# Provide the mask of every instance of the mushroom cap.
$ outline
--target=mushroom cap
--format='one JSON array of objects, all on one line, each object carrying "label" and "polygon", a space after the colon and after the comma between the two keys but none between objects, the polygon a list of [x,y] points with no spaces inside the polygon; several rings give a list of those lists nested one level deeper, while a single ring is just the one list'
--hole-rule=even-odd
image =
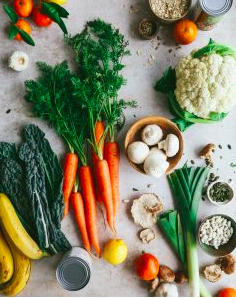
[{"label": "mushroom cap", "polygon": [[162,211],[163,207],[163,206],[160,200],[155,194],[151,194],[147,193],[148,194],[144,194],[139,198],[134,200],[131,209],[131,213],[135,223],[143,227],[143,228],[147,228],[151,227],[156,223],[157,219],[157,214]]},{"label": "mushroom cap", "polygon": [[162,157],[159,156],[159,154],[151,154],[145,159],[144,166],[144,170],[147,175],[158,178],[162,176],[165,173],[169,166],[169,162],[165,161]]},{"label": "mushroom cap", "polygon": [[148,228],[146,229],[145,229],[141,231],[139,236],[143,243],[147,244],[153,240],[155,239],[155,233],[152,229]]},{"label": "mushroom cap", "polygon": [[173,134],[169,134],[166,139],[167,144],[166,149],[166,154],[168,157],[172,157],[176,155],[178,153],[179,149],[179,140],[177,136]]},{"label": "mushroom cap", "polygon": [[165,159],[163,160],[167,160],[167,157],[163,151],[157,147],[152,147],[150,150],[149,156],[153,154],[157,154],[159,157]]},{"label": "mushroom cap", "polygon": [[145,160],[149,154],[149,148],[145,143],[140,141],[137,141],[130,144],[127,149],[127,154],[129,158],[133,163],[138,164],[142,164]]},{"label": "mushroom cap", "polygon": [[161,128],[157,125],[155,124],[152,124],[148,125],[142,130],[141,135],[141,140],[147,144],[148,146],[152,146],[158,143],[163,137],[163,132]]},{"label": "mushroom cap", "polygon": [[8,64],[9,66],[9,67],[16,71],[20,71],[18,72],[25,70],[27,68],[29,60],[29,58],[27,54],[21,51],[16,51],[10,56]]},{"label": "mushroom cap", "polygon": [[206,279],[211,282],[216,282],[221,279],[223,271],[222,271],[220,266],[216,264],[211,265],[207,266],[206,266],[203,271],[203,273]]},{"label": "mushroom cap", "polygon": [[173,283],[166,283],[164,282],[159,285],[155,293],[155,297],[178,297],[178,290],[177,286]]}]

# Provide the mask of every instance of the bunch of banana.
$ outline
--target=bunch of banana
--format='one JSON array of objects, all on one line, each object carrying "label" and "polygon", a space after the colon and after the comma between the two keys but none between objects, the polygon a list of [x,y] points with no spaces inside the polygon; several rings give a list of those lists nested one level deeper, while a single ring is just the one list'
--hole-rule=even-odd
[{"label": "bunch of banana", "polygon": [[0,236],[0,283],[2,292],[10,296],[15,296],[23,290],[27,283],[30,275],[31,267],[30,259],[38,259],[42,257],[43,253],[33,239],[32,239],[24,228],[16,213],[12,204],[7,196],[3,194],[0,194],[0,229],[1,227]]}]

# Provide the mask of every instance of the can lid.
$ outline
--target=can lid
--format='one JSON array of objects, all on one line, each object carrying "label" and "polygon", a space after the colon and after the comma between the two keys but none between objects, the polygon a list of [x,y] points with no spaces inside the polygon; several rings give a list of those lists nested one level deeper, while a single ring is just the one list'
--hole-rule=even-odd
[{"label": "can lid", "polygon": [[59,284],[65,289],[69,291],[76,291],[80,290],[85,287],[88,283],[90,279],[91,274],[89,265],[82,259],[77,257],[68,257],[60,262],[57,268],[56,275]]},{"label": "can lid", "polygon": [[219,16],[224,14],[229,11],[232,5],[233,1],[234,0],[200,0],[200,3],[205,13],[212,16]]}]

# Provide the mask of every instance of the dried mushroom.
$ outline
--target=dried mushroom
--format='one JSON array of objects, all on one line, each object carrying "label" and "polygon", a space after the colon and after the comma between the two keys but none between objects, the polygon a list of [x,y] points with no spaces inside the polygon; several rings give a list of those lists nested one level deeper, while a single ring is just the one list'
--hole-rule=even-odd
[{"label": "dried mushroom", "polygon": [[147,193],[148,194],[144,194],[138,199],[134,200],[131,208],[131,212],[135,223],[143,227],[143,228],[147,228],[151,227],[156,223],[157,219],[157,214],[163,210],[163,206],[160,200],[155,194],[151,194]]},{"label": "dried mushroom", "polygon": [[159,285],[160,283],[160,281],[158,277],[155,278],[155,279],[151,281],[150,293],[154,293]]},{"label": "dried mushroom", "polygon": [[161,282],[166,282],[171,283],[175,281],[175,274],[173,270],[167,266],[163,265],[160,265],[159,272],[158,276]]},{"label": "dried mushroom", "polygon": [[188,282],[188,278],[184,271],[180,271],[182,270],[178,271],[175,273],[175,282],[178,284],[182,284]]},{"label": "dried mushroom", "polygon": [[207,164],[213,165],[213,153],[216,147],[216,145],[211,143],[207,145],[200,151],[200,154],[199,152],[200,158],[201,158],[206,160]]},{"label": "dried mushroom", "polygon": [[212,265],[209,265],[204,268],[203,273],[206,279],[211,282],[216,282],[221,279],[223,271],[222,273],[222,271],[220,266],[216,264]]},{"label": "dried mushroom", "polygon": [[140,234],[140,239],[141,239],[143,243],[147,244],[153,240],[155,239],[155,234],[153,230],[151,229],[145,229],[141,231]]},{"label": "dried mushroom", "polygon": [[236,268],[235,262],[236,264],[235,259],[235,257],[231,254],[225,256],[220,258],[217,262],[217,263],[221,268],[221,270],[225,272],[227,274],[233,274],[235,271],[235,266]]}]

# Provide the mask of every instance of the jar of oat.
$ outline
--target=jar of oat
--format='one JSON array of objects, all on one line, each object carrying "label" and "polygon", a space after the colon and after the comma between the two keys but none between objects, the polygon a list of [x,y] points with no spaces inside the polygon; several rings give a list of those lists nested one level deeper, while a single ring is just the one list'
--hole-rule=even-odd
[{"label": "jar of oat", "polygon": [[192,4],[192,0],[149,0],[149,4],[152,11],[156,16],[158,20],[164,23],[173,23],[185,17],[188,13],[190,9]]}]

